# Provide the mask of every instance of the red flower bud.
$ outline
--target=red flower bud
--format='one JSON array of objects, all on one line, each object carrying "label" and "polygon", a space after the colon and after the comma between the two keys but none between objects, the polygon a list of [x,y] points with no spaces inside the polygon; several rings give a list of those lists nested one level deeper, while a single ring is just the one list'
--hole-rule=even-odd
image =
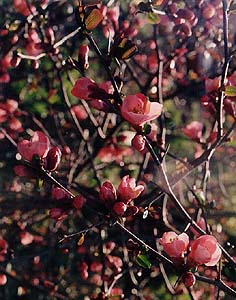
[{"label": "red flower bud", "polygon": [[187,272],[183,275],[182,280],[183,282],[187,288],[191,287],[196,283],[196,279],[194,274],[190,272]]},{"label": "red flower bud", "polygon": [[109,204],[109,202],[113,202],[117,199],[116,190],[114,186],[110,181],[105,181],[101,187],[100,186],[100,191],[99,195],[100,199],[104,201],[104,202],[108,202],[107,204]]},{"label": "red flower bud", "polygon": [[63,154],[65,155],[67,155],[71,154],[71,148],[70,150],[69,146],[65,145],[63,148]]},{"label": "red flower bud", "polygon": [[116,202],[118,203],[115,203],[113,207],[113,211],[114,211],[116,215],[121,216],[123,216],[125,212],[127,209],[127,205],[125,203],[121,202]]},{"label": "red flower bud", "polygon": [[16,55],[12,57],[14,58],[11,59],[11,66],[14,68],[18,67],[18,65],[19,65],[21,61],[21,57],[20,57]]},{"label": "red flower bud", "polygon": [[81,209],[83,206],[86,200],[85,199],[83,196],[76,196],[75,198],[74,196],[73,202],[73,206],[77,209]]},{"label": "red flower bud", "polygon": [[54,188],[52,188],[51,195],[52,193],[52,198],[59,201],[63,200],[67,200],[68,199],[68,195],[62,188],[56,187]]},{"label": "red flower bud", "polygon": [[89,49],[88,45],[81,45],[79,49],[78,60],[80,66],[82,70],[87,70],[89,66],[89,64],[88,59]]},{"label": "red flower bud", "polygon": [[55,37],[53,29],[49,27],[49,29],[48,27],[45,31],[46,38],[48,39],[49,44],[53,45],[55,41]]},{"label": "red flower bud", "polygon": [[48,171],[52,171],[56,170],[61,160],[61,158],[62,154],[60,149],[58,149],[60,148],[56,146],[52,148],[51,148],[48,153],[46,159],[46,168]]},{"label": "red flower bud", "polygon": [[131,142],[132,146],[138,151],[141,152],[145,149],[145,140],[143,136],[141,135],[135,135]]}]

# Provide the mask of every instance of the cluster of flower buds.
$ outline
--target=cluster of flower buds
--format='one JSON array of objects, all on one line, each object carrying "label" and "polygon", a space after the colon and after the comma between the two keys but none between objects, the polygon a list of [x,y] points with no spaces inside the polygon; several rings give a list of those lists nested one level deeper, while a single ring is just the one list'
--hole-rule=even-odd
[{"label": "cluster of flower buds", "polygon": [[135,179],[130,177],[128,175],[123,177],[118,187],[117,193],[113,184],[109,181],[104,182],[100,189],[100,195],[99,193],[100,198],[104,203],[107,208],[118,217],[126,217],[134,215],[139,211],[138,207],[131,205],[131,201],[139,196],[144,190],[144,185],[136,185]]}]

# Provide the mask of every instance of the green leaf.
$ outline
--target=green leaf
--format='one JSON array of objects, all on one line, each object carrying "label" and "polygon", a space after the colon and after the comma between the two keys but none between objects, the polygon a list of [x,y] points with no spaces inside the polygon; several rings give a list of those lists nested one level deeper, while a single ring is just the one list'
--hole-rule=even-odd
[{"label": "green leaf", "polygon": [[151,263],[148,256],[145,254],[139,254],[136,258],[136,263],[142,267],[145,268],[149,268],[151,267]]},{"label": "green leaf", "polygon": [[160,17],[158,16],[159,15],[151,12],[147,14],[147,20],[149,24],[158,24],[160,21]]},{"label": "green leaf", "polygon": [[43,186],[43,181],[44,183],[43,179],[38,178],[37,181],[37,189],[40,190],[41,190]]},{"label": "green leaf", "polygon": [[224,91],[226,95],[232,97],[236,96],[236,86],[226,86],[225,89],[225,91]]},{"label": "green leaf", "polygon": [[152,129],[150,124],[145,123],[143,129],[144,134],[147,135],[151,133],[151,129]]}]

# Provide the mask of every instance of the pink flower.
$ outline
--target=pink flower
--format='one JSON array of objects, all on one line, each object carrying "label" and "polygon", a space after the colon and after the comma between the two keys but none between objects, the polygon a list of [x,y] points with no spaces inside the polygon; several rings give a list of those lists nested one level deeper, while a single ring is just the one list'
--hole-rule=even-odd
[{"label": "pink flower", "polygon": [[83,78],[78,79],[73,87],[71,91],[72,95],[78,98],[86,100],[91,100],[94,98],[89,95],[94,91],[92,90],[97,88],[97,84],[93,81],[92,80],[85,77],[81,77]]},{"label": "pink flower", "polygon": [[182,131],[185,135],[192,139],[196,141],[200,141],[200,140],[202,136],[203,125],[202,123],[197,121],[194,121],[192,122],[185,127],[187,128],[183,128]]},{"label": "pink flower", "polygon": [[162,105],[156,102],[150,102],[146,96],[142,94],[137,94],[133,95],[130,95],[126,96],[122,104],[121,109],[121,113],[124,119],[125,119],[133,125],[143,125],[145,122],[150,121],[160,116],[160,115],[162,111]]},{"label": "pink flower", "polygon": [[194,241],[193,240],[188,258],[190,262],[190,263],[194,263],[194,265],[199,265],[204,264],[207,266],[212,266],[216,265],[220,258],[222,252],[215,237],[214,237],[210,235],[202,235]]},{"label": "pink flower", "polygon": [[138,185],[136,186],[135,178],[130,178],[129,175],[127,175],[123,177],[120,184],[119,183],[118,192],[119,196],[121,201],[127,204],[132,200],[136,198],[143,192],[144,188],[144,186],[142,185]]},{"label": "pink flower", "polygon": [[34,155],[38,155],[41,159],[46,157],[50,147],[50,143],[48,138],[44,133],[40,131],[36,131],[33,136],[30,140],[23,140],[18,143],[17,147],[18,151],[24,160],[31,162],[33,158]]},{"label": "pink flower", "polygon": [[163,246],[163,250],[171,257],[176,258],[181,258],[184,256],[184,252],[185,252],[188,246],[189,242],[189,238],[187,234],[185,233],[178,235],[174,232],[170,232],[165,232],[160,240],[160,244]]}]

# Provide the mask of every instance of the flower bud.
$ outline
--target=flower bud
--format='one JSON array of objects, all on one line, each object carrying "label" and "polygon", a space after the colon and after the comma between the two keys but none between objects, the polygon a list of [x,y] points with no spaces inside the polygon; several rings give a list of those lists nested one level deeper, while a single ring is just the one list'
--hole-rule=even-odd
[{"label": "flower bud", "polygon": [[58,149],[60,148],[56,146],[52,148],[51,148],[48,153],[46,159],[46,168],[48,171],[52,171],[56,170],[61,160],[61,158],[62,154],[60,149]]},{"label": "flower bud", "polygon": [[182,280],[183,282],[187,288],[191,287],[196,283],[196,279],[194,274],[190,272],[187,272],[183,275]]},{"label": "flower bud", "polygon": [[18,65],[19,65],[21,61],[21,57],[20,57],[16,55],[15,54],[11,60],[11,66],[14,68],[18,67]]},{"label": "flower bud", "polygon": [[45,32],[46,38],[47,38],[50,45],[53,45],[55,41],[55,37],[53,29],[50,27],[46,29]]},{"label": "flower bud", "polygon": [[80,67],[83,71],[88,69],[89,65],[88,59],[89,49],[88,45],[81,45],[79,49],[78,60]]},{"label": "flower bud", "polygon": [[7,276],[4,274],[0,274],[0,286],[2,286],[6,284],[7,282]]},{"label": "flower bud", "polygon": [[77,196],[73,198],[73,206],[77,209],[81,209],[83,206],[86,200],[85,199],[83,196]]},{"label": "flower bud", "polygon": [[141,152],[145,149],[145,140],[143,136],[141,135],[135,135],[131,142],[132,146],[138,151]]},{"label": "flower bud", "polygon": [[115,202],[116,198],[117,200],[116,190],[114,186],[110,181],[105,181],[101,187],[100,186],[100,191],[99,195],[100,199],[104,201],[105,203],[108,202],[107,204],[109,205],[109,202]]},{"label": "flower bud", "polygon": [[203,9],[202,14],[204,18],[205,19],[207,20],[212,18],[216,13],[216,10],[214,6],[210,4],[209,4]]},{"label": "flower bud", "polygon": [[122,202],[118,202],[114,204],[113,209],[113,210],[117,216],[123,216],[125,212],[127,209],[127,205],[124,203]]},{"label": "flower bud", "polygon": [[58,187],[53,187],[55,188],[52,188],[51,194],[53,199],[60,201],[62,200],[66,200],[68,199],[68,195],[63,189]]}]

